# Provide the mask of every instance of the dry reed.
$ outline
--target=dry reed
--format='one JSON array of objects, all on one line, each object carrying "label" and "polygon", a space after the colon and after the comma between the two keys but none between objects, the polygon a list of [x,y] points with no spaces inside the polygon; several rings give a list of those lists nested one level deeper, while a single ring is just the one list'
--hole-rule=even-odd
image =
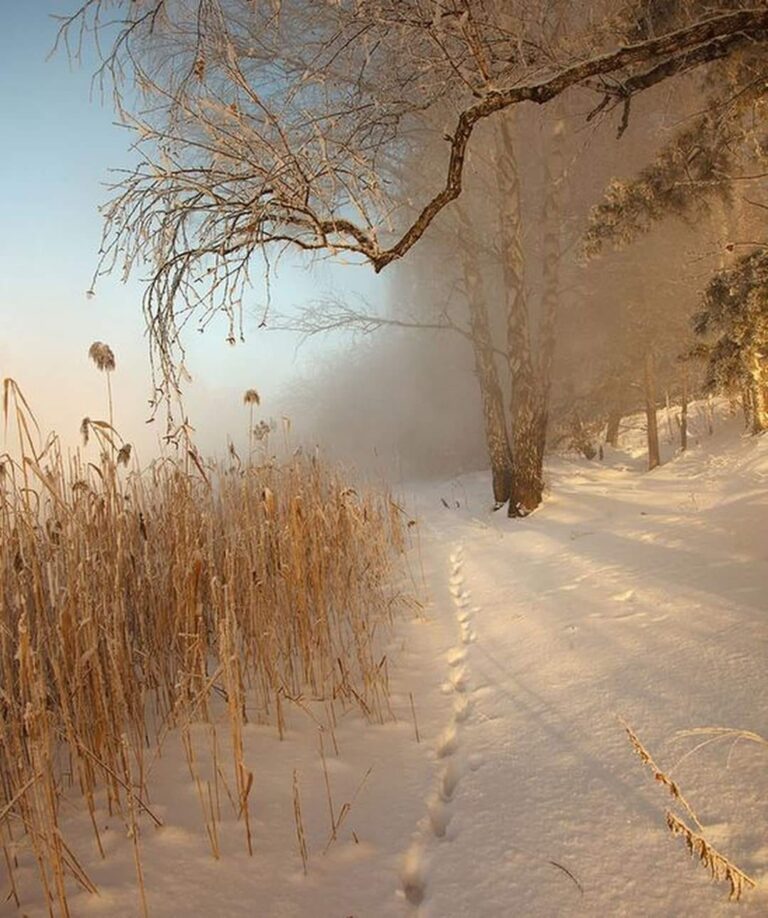
[{"label": "dry reed", "polygon": [[[6,424],[15,422],[18,455],[0,457],[0,834],[10,899],[20,901],[14,874],[20,859],[33,857],[50,913],[68,914],[67,896],[74,884],[94,889],[63,837],[59,807],[64,794],[80,794],[100,852],[98,810],[103,806],[123,819],[132,840],[142,908],[146,910],[140,852],[141,830],[160,822],[149,807],[146,783],[149,763],[170,730],[179,729],[198,793],[212,855],[219,857],[220,781],[243,825],[246,849],[253,851],[248,802],[254,778],[246,760],[243,730],[247,716],[284,732],[284,705],[294,699],[320,699],[328,710],[330,738],[338,711],[357,708],[372,722],[389,719],[386,665],[376,652],[378,634],[391,620],[400,598],[391,578],[403,543],[400,519],[387,493],[352,491],[334,470],[314,456],[295,455],[284,463],[207,465],[189,444],[178,462],[163,458],[140,472],[127,449],[115,450],[113,425],[88,419],[85,427],[102,448],[98,462],[64,454],[55,436],[40,447],[36,420],[17,385],[6,380],[3,403]],[[231,785],[218,763],[214,730],[214,771],[206,781],[198,775],[188,728],[195,721],[213,722],[212,698],[224,698],[234,766]],[[300,827],[297,777],[294,788]]]},{"label": "dry reed", "polygon": [[657,765],[650,753],[632,728],[624,720],[620,718],[633,749],[640,759],[651,771],[655,780],[666,788],[677,805],[683,810],[699,829],[699,833],[695,832],[681,819],[668,809],[666,813],[666,824],[673,836],[682,836],[692,857],[700,862],[709,873],[714,881],[728,881],[730,888],[729,899],[738,901],[746,888],[755,888],[756,882],[724,855],[715,849],[704,837],[702,825],[691,806],[683,795],[677,783]]},{"label": "dry reed", "polygon": [[694,832],[680,819],[668,810],[666,816],[667,825],[673,835],[679,835],[683,837],[689,852],[693,858],[699,861],[708,871],[715,881],[727,881],[730,886],[729,898],[733,901],[738,901],[741,897],[745,888],[756,888],[756,882],[728,859],[709,844],[703,836]]},{"label": "dry reed", "polygon": [[113,401],[111,385],[111,373],[116,369],[116,361],[114,353],[109,345],[100,341],[94,341],[90,347],[88,353],[90,358],[99,370],[105,373],[107,382],[108,408],[109,426],[114,425],[113,412]]},{"label": "dry reed", "polygon": [[301,808],[301,800],[299,787],[298,772],[294,768],[293,775],[293,799],[294,817],[297,840],[300,855],[302,862],[304,875],[308,874],[308,866],[309,856]]}]

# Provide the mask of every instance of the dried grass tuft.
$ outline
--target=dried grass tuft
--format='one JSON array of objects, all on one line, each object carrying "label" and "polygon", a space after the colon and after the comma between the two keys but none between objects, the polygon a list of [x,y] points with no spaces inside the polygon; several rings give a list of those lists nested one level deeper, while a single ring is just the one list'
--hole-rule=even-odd
[{"label": "dried grass tuft", "polygon": [[699,829],[703,828],[692,808],[683,795],[677,783],[666,774],[656,763],[649,752],[629,724],[622,720],[620,720],[628,736],[633,749],[642,762],[648,767],[657,782],[666,788],[675,801],[683,808]]},{"label": "dried grass tuft", "polygon": [[294,819],[298,846],[305,876],[308,872],[308,867],[309,855],[306,840],[306,835],[303,822],[301,806],[301,800],[299,786],[298,773],[294,768],[293,775],[293,799]]}]

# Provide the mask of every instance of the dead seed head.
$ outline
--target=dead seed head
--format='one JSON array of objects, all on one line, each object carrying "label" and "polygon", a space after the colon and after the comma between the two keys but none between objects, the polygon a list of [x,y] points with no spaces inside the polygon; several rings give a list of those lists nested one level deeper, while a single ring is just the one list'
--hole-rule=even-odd
[{"label": "dead seed head", "polygon": [[255,439],[259,441],[264,440],[268,436],[271,431],[270,425],[266,422],[262,420],[259,424],[254,427],[252,432]]},{"label": "dead seed head", "polygon": [[243,398],[244,404],[250,405],[253,404],[260,405],[260,398],[259,394],[256,389],[250,388],[245,391]]},{"label": "dead seed head", "polygon": [[746,888],[756,888],[756,882],[725,856],[711,846],[705,838],[692,830],[681,820],[668,810],[666,816],[667,825],[671,833],[676,836],[682,836],[690,855],[702,865],[709,873],[713,880],[720,882],[728,882],[730,887],[729,898],[733,901],[738,901]]},{"label": "dead seed head", "polygon": [[94,341],[89,349],[89,356],[99,370],[109,372],[115,369],[116,363],[114,353],[109,345],[100,341]]}]

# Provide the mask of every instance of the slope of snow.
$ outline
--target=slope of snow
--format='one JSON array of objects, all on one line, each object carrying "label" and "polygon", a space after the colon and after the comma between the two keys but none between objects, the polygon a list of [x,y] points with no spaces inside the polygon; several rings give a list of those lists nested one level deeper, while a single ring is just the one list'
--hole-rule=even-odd
[{"label": "slope of snow", "polygon": [[[351,712],[330,731],[322,707],[307,700],[290,710],[287,737],[280,743],[273,728],[253,725],[246,730],[246,759],[255,774],[251,802],[254,856],[246,855],[243,825],[222,800],[221,860],[211,857],[197,795],[176,736],[170,736],[150,778],[151,805],[166,825],[142,824],[141,851],[150,915],[260,916],[478,918],[509,916],[747,916],[768,914],[768,745],[679,733],[707,726],[737,727],[768,737],[768,439],[741,437],[736,420],[718,424],[713,438],[700,431],[695,448],[651,473],[642,473],[642,440],[630,431],[625,451],[611,451],[604,463],[558,458],[550,466],[551,491],[543,508],[524,522],[489,513],[486,475],[418,486],[408,497],[421,522],[409,560],[416,580],[427,582],[423,611],[400,621],[383,647],[390,673],[393,722],[372,726]],[[727,887],[713,883],[666,828],[664,814],[670,798],[633,753],[618,717],[631,724],[661,767],[670,770],[702,821],[707,839],[760,883],[738,905],[727,902]],[[74,916],[139,915],[131,844],[118,820],[103,813],[108,859],[98,859],[86,819],[74,806],[63,828],[102,895],[73,894]],[[309,858],[306,876],[298,850],[293,809],[293,770],[297,772]],[[22,870],[23,913],[35,917],[47,913],[34,887],[31,862]],[[210,774],[208,727],[194,730],[201,774]],[[221,770],[231,769],[224,724],[219,733]],[[333,841],[326,775],[337,823],[345,803],[350,804]],[[7,900],[0,913],[17,913]]]}]

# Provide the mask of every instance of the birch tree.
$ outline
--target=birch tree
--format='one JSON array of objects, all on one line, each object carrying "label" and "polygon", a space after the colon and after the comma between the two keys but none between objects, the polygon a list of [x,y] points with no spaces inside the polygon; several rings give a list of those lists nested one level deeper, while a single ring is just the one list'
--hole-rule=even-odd
[{"label": "birch tree", "polygon": [[491,465],[492,487],[495,504],[498,509],[510,500],[516,473],[506,421],[505,405],[498,370],[486,290],[471,221],[465,209],[458,205],[456,212],[460,221],[460,237],[457,241],[461,256],[470,322],[471,340],[475,362],[475,371],[479,383],[483,409],[488,457]]},{"label": "birch tree", "polygon": [[[162,378],[178,383],[179,328],[192,319],[204,323],[221,310],[227,315],[235,338],[242,299],[258,254],[285,246],[311,252],[355,254],[379,272],[408,253],[446,207],[461,195],[468,149],[478,126],[525,102],[543,106],[573,88],[593,97],[592,114],[604,117],[616,109],[622,131],[637,93],[743,49],[762,47],[768,34],[768,8],[755,2],[729,3],[724,11],[710,12],[707,4],[683,4],[673,27],[637,34],[638,10],[648,4],[570,3],[562,41],[547,40],[547,4],[461,0],[361,0],[314,4],[301,0],[87,0],[62,22],[61,39],[76,55],[83,40],[94,35],[105,56],[98,77],[109,81],[121,119],[135,131],[144,159],[118,182],[106,211],[103,269],[129,273],[141,264],[150,271],[144,304]],[[415,123],[437,105],[454,112],[445,132],[445,151],[440,178],[407,220],[385,179],[390,162],[408,144],[418,145]]]}]

